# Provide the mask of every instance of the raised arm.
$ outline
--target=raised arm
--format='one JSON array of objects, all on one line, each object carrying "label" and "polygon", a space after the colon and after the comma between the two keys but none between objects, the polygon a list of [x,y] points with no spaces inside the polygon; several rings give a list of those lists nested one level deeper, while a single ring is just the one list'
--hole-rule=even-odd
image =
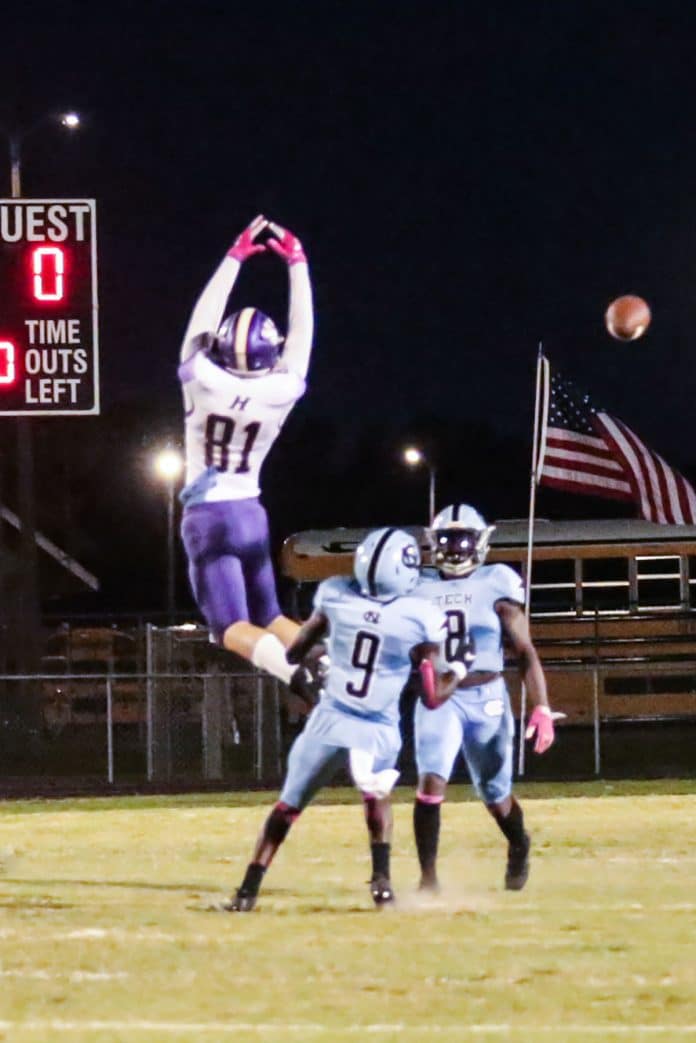
[{"label": "raised arm", "polygon": [[283,359],[288,369],[298,374],[304,379],[308,371],[312,345],[314,321],[312,291],[306,255],[300,241],[294,234],[273,222],[269,222],[268,226],[272,234],[267,241],[267,247],[284,260],[288,267],[289,285],[289,303],[288,326],[283,353]]},{"label": "raised arm", "polygon": [[182,343],[180,361],[185,362],[197,349],[199,335],[205,333],[214,333],[218,330],[230,294],[233,288],[243,262],[256,253],[264,252],[265,247],[253,241],[265,229],[268,223],[262,215],[258,215],[238,237],[204,288],[193,309]]}]

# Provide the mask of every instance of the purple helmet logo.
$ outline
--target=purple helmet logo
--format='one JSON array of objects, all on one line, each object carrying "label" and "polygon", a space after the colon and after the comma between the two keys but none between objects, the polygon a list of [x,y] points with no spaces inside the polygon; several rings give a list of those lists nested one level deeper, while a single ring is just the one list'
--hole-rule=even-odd
[{"label": "purple helmet logo", "polygon": [[234,373],[243,374],[259,375],[271,369],[278,359],[282,340],[278,330],[271,318],[255,308],[248,307],[226,317],[219,328],[211,358],[226,369]]}]

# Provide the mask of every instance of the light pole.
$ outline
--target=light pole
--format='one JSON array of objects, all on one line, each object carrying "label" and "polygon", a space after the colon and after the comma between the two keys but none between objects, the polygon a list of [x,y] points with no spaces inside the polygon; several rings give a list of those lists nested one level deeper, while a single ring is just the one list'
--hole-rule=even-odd
[{"label": "light pole", "polygon": [[[35,536],[35,509],[33,431],[29,417],[18,417],[16,426],[19,479],[19,512],[22,524],[21,535],[21,555],[24,566],[24,575],[22,605],[22,630],[26,632],[22,639],[25,644],[27,660],[33,659],[35,643],[30,635],[37,632],[39,604],[38,577],[38,566]],[[9,150],[11,197],[16,199],[21,197],[21,145],[25,139],[47,123],[56,122],[72,130],[79,126],[80,118],[76,112],[66,112],[60,114],[48,113],[24,130],[10,130],[0,126],[0,132],[7,138]],[[24,669],[29,670],[30,663],[24,663]]]},{"label": "light pole", "polygon": [[0,127],[8,141],[11,169],[11,198],[21,198],[21,145],[24,140],[48,123],[57,123],[71,130],[75,129],[80,126],[80,117],[76,112],[72,111],[57,114],[53,113],[46,114],[29,127],[23,130],[11,131],[3,127]]},{"label": "light pole", "polygon": [[166,483],[167,493],[167,568],[166,587],[167,595],[166,600],[168,625],[173,625],[175,613],[175,489],[176,483],[183,470],[184,463],[181,455],[175,448],[167,447],[157,454],[154,461],[155,472]]},{"label": "light pole", "polygon": [[408,446],[403,451],[403,459],[406,464],[411,467],[415,467],[422,464],[427,467],[429,474],[429,499],[428,524],[431,526],[435,516],[435,484],[436,474],[434,466],[429,460],[421,449],[415,446]]}]

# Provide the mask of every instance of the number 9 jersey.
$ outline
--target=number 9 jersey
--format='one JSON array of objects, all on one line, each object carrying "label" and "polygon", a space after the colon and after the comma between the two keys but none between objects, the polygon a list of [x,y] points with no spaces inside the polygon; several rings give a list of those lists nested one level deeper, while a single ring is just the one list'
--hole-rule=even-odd
[{"label": "number 9 jersey", "polygon": [[362,595],[353,581],[342,577],[333,577],[322,582],[316,591],[314,609],[326,617],[329,624],[328,649],[331,666],[321,703],[381,723],[398,724],[400,696],[411,670],[410,650],[421,643],[441,644],[446,634],[446,620],[443,612],[419,598],[407,594],[384,603]]},{"label": "number 9 jersey", "polygon": [[305,391],[305,381],[299,374],[280,368],[261,376],[241,377],[222,368],[209,359],[204,350],[200,349],[179,366],[179,377],[184,395],[185,413],[186,485],[180,497],[188,507],[196,503],[235,500],[259,497],[259,478],[261,467],[293,406]]}]

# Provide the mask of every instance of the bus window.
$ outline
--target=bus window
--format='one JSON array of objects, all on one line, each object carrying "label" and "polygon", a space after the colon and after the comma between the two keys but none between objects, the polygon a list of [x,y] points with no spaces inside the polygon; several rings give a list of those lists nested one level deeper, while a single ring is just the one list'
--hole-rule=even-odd
[{"label": "bus window", "polygon": [[575,562],[571,559],[553,559],[534,562],[532,573],[531,600],[531,611],[535,614],[576,614],[576,604]]},{"label": "bus window", "polygon": [[678,608],[682,605],[680,560],[678,556],[636,557],[639,611],[654,608]]},{"label": "bus window", "polygon": [[628,612],[630,604],[629,562],[627,557],[584,559],[582,563],[582,608],[584,613]]}]

